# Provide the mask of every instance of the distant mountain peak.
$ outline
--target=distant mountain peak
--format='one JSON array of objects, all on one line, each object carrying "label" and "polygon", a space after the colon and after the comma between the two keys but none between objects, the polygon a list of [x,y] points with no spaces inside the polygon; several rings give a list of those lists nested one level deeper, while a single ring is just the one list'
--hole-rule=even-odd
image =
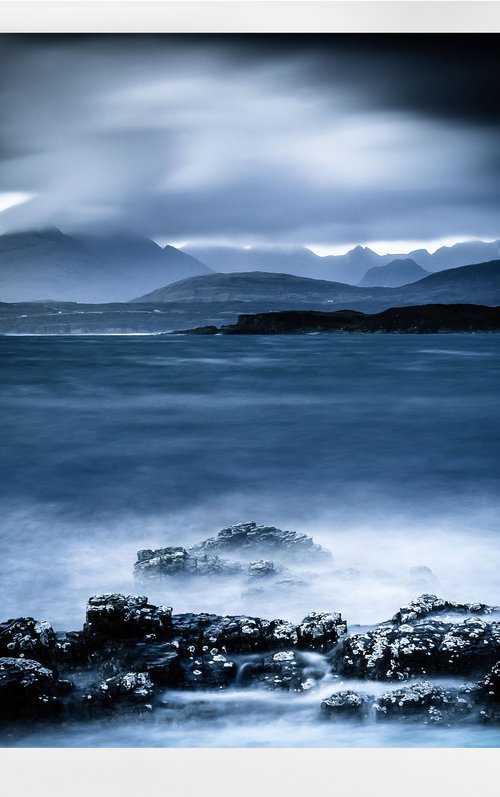
[{"label": "distant mountain peak", "polygon": [[394,288],[413,283],[429,275],[430,272],[426,270],[410,258],[397,258],[385,264],[375,266],[369,269],[359,283],[359,287],[377,287]]}]

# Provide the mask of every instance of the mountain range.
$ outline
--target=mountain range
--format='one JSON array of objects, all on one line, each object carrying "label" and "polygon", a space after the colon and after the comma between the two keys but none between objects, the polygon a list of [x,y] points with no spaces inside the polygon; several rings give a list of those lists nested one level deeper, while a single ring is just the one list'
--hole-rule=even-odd
[{"label": "mountain range", "polygon": [[420,267],[431,272],[492,260],[500,258],[500,240],[488,243],[478,240],[459,243],[447,247],[443,246],[431,254],[425,249],[419,249],[406,253],[380,255],[368,247],[356,246],[345,254],[320,256],[305,247],[284,247],[274,246],[243,248],[231,247],[187,247],[186,251],[195,256],[214,270],[220,272],[261,271],[282,273],[336,281],[354,285],[358,285],[369,269],[385,265],[396,260],[411,259]]},{"label": "mountain range", "polygon": [[471,241],[442,248],[431,254],[425,250],[416,250],[406,255],[380,255],[366,247],[357,246],[344,255],[319,256],[305,247],[287,247],[275,246],[246,248],[226,247],[192,247],[184,251],[169,245],[163,247],[148,238],[130,234],[96,235],[68,235],[55,228],[0,235],[0,301],[11,302],[45,301],[124,302],[188,278],[220,273],[266,272],[320,280],[365,288],[396,287],[421,279],[426,273],[500,258],[500,241],[493,242]]},{"label": "mountain range", "polygon": [[489,307],[500,305],[500,260],[451,269],[430,275],[414,283],[394,288],[362,287],[289,275],[260,272],[225,274],[216,273],[188,278],[126,303],[93,303],[49,302],[0,303],[0,334],[52,334],[155,333],[211,325],[219,327],[232,324],[241,313],[265,313],[281,311],[360,311],[364,313],[379,313],[389,308],[413,307],[417,316],[425,305],[485,305]]},{"label": "mountain range", "polygon": [[195,275],[211,273],[211,269],[193,257],[171,246],[161,247],[148,238],[129,236],[70,236],[55,228],[46,230],[0,235],[0,300],[8,302],[51,300],[89,302],[127,301],[142,292]]},{"label": "mountain range", "polygon": [[416,282],[394,288],[351,286],[343,283],[299,277],[287,274],[277,274],[257,272],[223,274],[218,273],[186,279],[140,297],[133,301],[141,303],[172,303],[213,304],[230,303],[266,305],[268,311],[279,305],[293,307],[313,306],[317,308],[328,306],[332,309],[355,309],[375,312],[391,307],[430,303],[474,303],[488,305],[500,305],[500,260],[454,268],[431,274]]}]

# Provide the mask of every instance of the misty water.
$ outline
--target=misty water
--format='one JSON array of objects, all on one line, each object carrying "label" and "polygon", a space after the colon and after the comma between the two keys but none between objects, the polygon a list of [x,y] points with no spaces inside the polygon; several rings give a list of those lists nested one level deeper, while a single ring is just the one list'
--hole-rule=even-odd
[{"label": "misty water", "polygon": [[[399,606],[427,590],[451,600],[500,604],[499,565],[500,335],[309,335],[278,337],[103,336],[99,337],[0,337],[3,387],[1,393],[2,439],[0,597],[2,619],[26,615],[49,620],[57,630],[81,629],[87,597],[104,592],[144,593],[133,581],[133,566],[137,549],[192,544],[231,524],[249,520],[308,533],[333,552],[335,573],[314,574],[306,588],[263,595],[239,582],[204,581],[185,586],[155,581],[147,592],[152,602],[173,605],[174,612],[195,611],[277,617],[298,622],[311,610],[341,611],[351,629],[389,619]],[[499,744],[498,730],[476,725],[454,727],[321,721],[320,700],[347,684],[327,673],[317,688],[299,695],[238,688],[216,693],[181,693],[166,695],[173,708],[153,717],[124,722],[35,727],[11,733],[3,744],[68,746],[490,746]],[[386,685],[363,683],[363,690],[375,692]],[[433,576],[423,576],[411,568],[430,567]]]}]

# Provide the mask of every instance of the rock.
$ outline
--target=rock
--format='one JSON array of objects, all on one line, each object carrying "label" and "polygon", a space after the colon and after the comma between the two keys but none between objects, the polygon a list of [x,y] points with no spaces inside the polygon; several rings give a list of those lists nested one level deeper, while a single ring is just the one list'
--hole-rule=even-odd
[{"label": "rock", "polygon": [[409,568],[409,582],[416,588],[428,588],[437,585],[437,579],[430,568],[426,566],[413,566]]},{"label": "rock", "polygon": [[138,551],[137,556],[137,561],[134,566],[134,574],[139,577],[146,576],[151,577],[169,575],[186,575],[196,570],[196,559],[190,556],[186,549],[179,547],[168,547],[156,550],[147,549]]},{"label": "rock", "polygon": [[22,657],[33,659],[49,666],[53,665],[56,642],[55,634],[50,624],[44,621],[40,622],[30,617],[24,618],[10,619],[0,624],[0,656],[11,657]]},{"label": "rock", "polygon": [[414,601],[405,606],[401,607],[392,619],[392,623],[403,624],[434,615],[447,612],[452,613],[482,615],[500,611],[500,607],[494,607],[479,603],[458,603],[440,599],[436,596],[431,594],[423,594]]},{"label": "rock", "polygon": [[481,696],[486,702],[500,704],[500,662],[497,662],[487,674],[479,685]]},{"label": "rock", "polygon": [[280,619],[268,620],[244,616],[224,616],[201,614],[173,615],[173,634],[183,650],[193,648],[192,652],[203,653],[205,649],[214,648],[240,654],[246,653],[278,650],[291,647],[319,651],[330,650],[346,632],[347,627],[340,614],[332,613],[310,613],[299,626]]},{"label": "rock", "polygon": [[128,665],[140,671],[146,672],[153,682],[160,685],[172,687],[179,683],[180,677],[179,652],[176,646],[170,643],[150,644],[139,643],[135,647],[134,651],[125,659]]},{"label": "rock", "polygon": [[260,555],[272,555],[273,559],[298,558],[302,561],[311,560],[328,563],[331,558],[330,552],[315,543],[312,537],[292,531],[286,531],[270,526],[258,525],[254,522],[237,524],[221,530],[216,537],[209,538],[190,548],[189,552],[197,556],[204,553],[223,552],[237,553],[244,558],[252,557],[256,552]]},{"label": "rock", "polygon": [[216,576],[231,576],[241,574],[244,568],[241,564],[224,560],[215,555],[202,554],[201,556],[193,556],[185,549],[181,547],[169,547],[156,550],[147,549],[138,551],[137,560],[134,566],[134,574],[139,579],[161,578],[165,576],[191,576],[195,575]]},{"label": "rock", "polygon": [[344,690],[333,694],[321,703],[321,709],[323,716],[331,719],[348,717],[360,719],[366,717],[370,712],[373,699],[367,695],[349,690]]},{"label": "rock", "polygon": [[55,662],[62,667],[82,665],[88,662],[89,654],[87,639],[83,631],[76,632],[58,633],[55,635],[56,639],[55,650]]},{"label": "rock", "polygon": [[87,605],[86,620],[84,627],[84,632],[87,638],[94,646],[101,642],[115,639],[148,638],[152,641],[168,639],[171,633],[172,624],[171,619],[171,608],[163,606],[157,607],[148,604],[147,596],[128,596],[112,593],[107,593],[102,595],[90,598]]},{"label": "rock", "polygon": [[247,572],[248,578],[265,578],[272,577],[277,575],[277,571],[273,562],[261,559],[249,563]]},{"label": "rock", "polygon": [[225,654],[221,653],[216,647],[210,651],[199,655],[191,655],[189,659],[181,661],[181,669],[180,688],[199,690],[197,689],[209,690],[226,688],[234,682],[237,671],[236,663]]},{"label": "rock", "polygon": [[299,692],[306,691],[314,687],[324,674],[324,670],[320,666],[315,666],[302,654],[296,651],[280,651],[245,663],[242,667],[239,677],[239,682],[243,685],[260,685],[270,689],[281,689]]},{"label": "rock", "polygon": [[25,658],[1,657],[0,662],[0,718],[13,717],[36,717],[49,715],[59,710],[60,706],[56,678],[53,671],[34,660]]},{"label": "rock", "polygon": [[297,628],[298,644],[299,648],[325,652],[330,650],[347,634],[347,623],[342,619],[341,614],[337,613],[322,612],[322,613],[312,612],[304,618]]},{"label": "rock", "polygon": [[119,711],[120,714],[149,712],[153,709],[154,686],[147,673],[141,672],[128,672],[108,679],[86,690],[83,696],[83,709],[85,713],[92,714],[108,710]]},{"label": "rock", "polygon": [[395,690],[386,692],[379,696],[373,706],[377,719],[404,719],[415,718],[430,723],[435,724],[450,720],[457,717],[470,715],[473,710],[473,703],[462,694],[456,690],[434,685],[428,681],[424,681],[411,684]]},{"label": "rock", "polygon": [[261,644],[262,632],[260,620],[243,616],[233,617],[208,614],[193,614],[173,615],[173,633],[182,653],[194,654],[199,655],[215,648],[238,652],[249,652]]},{"label": "rock", "polygon": [[459,623],[443,622],[432,620],[397,626],[383,625],[363,634],[355,634],[345,640],[333,666],[341,674],[380,680],[405,679],[416,676],[434,674],[473,674],[490,668],[500,655],[500,623],[488,623],[478,618],[469,618]]},{"label": "rock", "polygon": [[299,643],[297,627],[288,621],[278,619],[268,621],[262,619],[261,623],[263,631],[263,650],[279,650],[283,648],[300,645]]}]

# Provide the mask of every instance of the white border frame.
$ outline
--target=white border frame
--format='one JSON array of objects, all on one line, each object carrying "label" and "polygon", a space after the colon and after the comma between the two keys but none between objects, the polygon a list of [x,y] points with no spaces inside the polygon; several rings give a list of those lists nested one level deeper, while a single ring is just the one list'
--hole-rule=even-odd
[{"label": "white border frame", "polygon": [[[498,781],[498,750],[472,749],[322,749],[318,750],[290,749],[90,749],[3,749],[0,754],[3,790],[7,793],[45,797],[113,796],[122,797],[164,797],[170,793],[178,797],[294,797],[305,794],[340,792],[350,797],[391,797],[402,792],[405,797],[433,797],[437,793],[452,797],[469,797],[473,793],[490,792]],[[408,33],[442,32],[447,33],[500,32],[500,3],[496,0],[404,0],[307,0],[255,0],[175,0],[132,0],[12,0],[0,2],[0,33],[134,32],[194,32],[207,33],[256,32],[311,33],[319,32]]]},{"label": "white border frame", "polygon": [[352,32],[382,33],[409,32],[500,32],[500,3],[494,0],[345,0],[42,0],[2,0],[0,4],[0,32],[36,32],[195,32],[275,32],[279,33]]}]

